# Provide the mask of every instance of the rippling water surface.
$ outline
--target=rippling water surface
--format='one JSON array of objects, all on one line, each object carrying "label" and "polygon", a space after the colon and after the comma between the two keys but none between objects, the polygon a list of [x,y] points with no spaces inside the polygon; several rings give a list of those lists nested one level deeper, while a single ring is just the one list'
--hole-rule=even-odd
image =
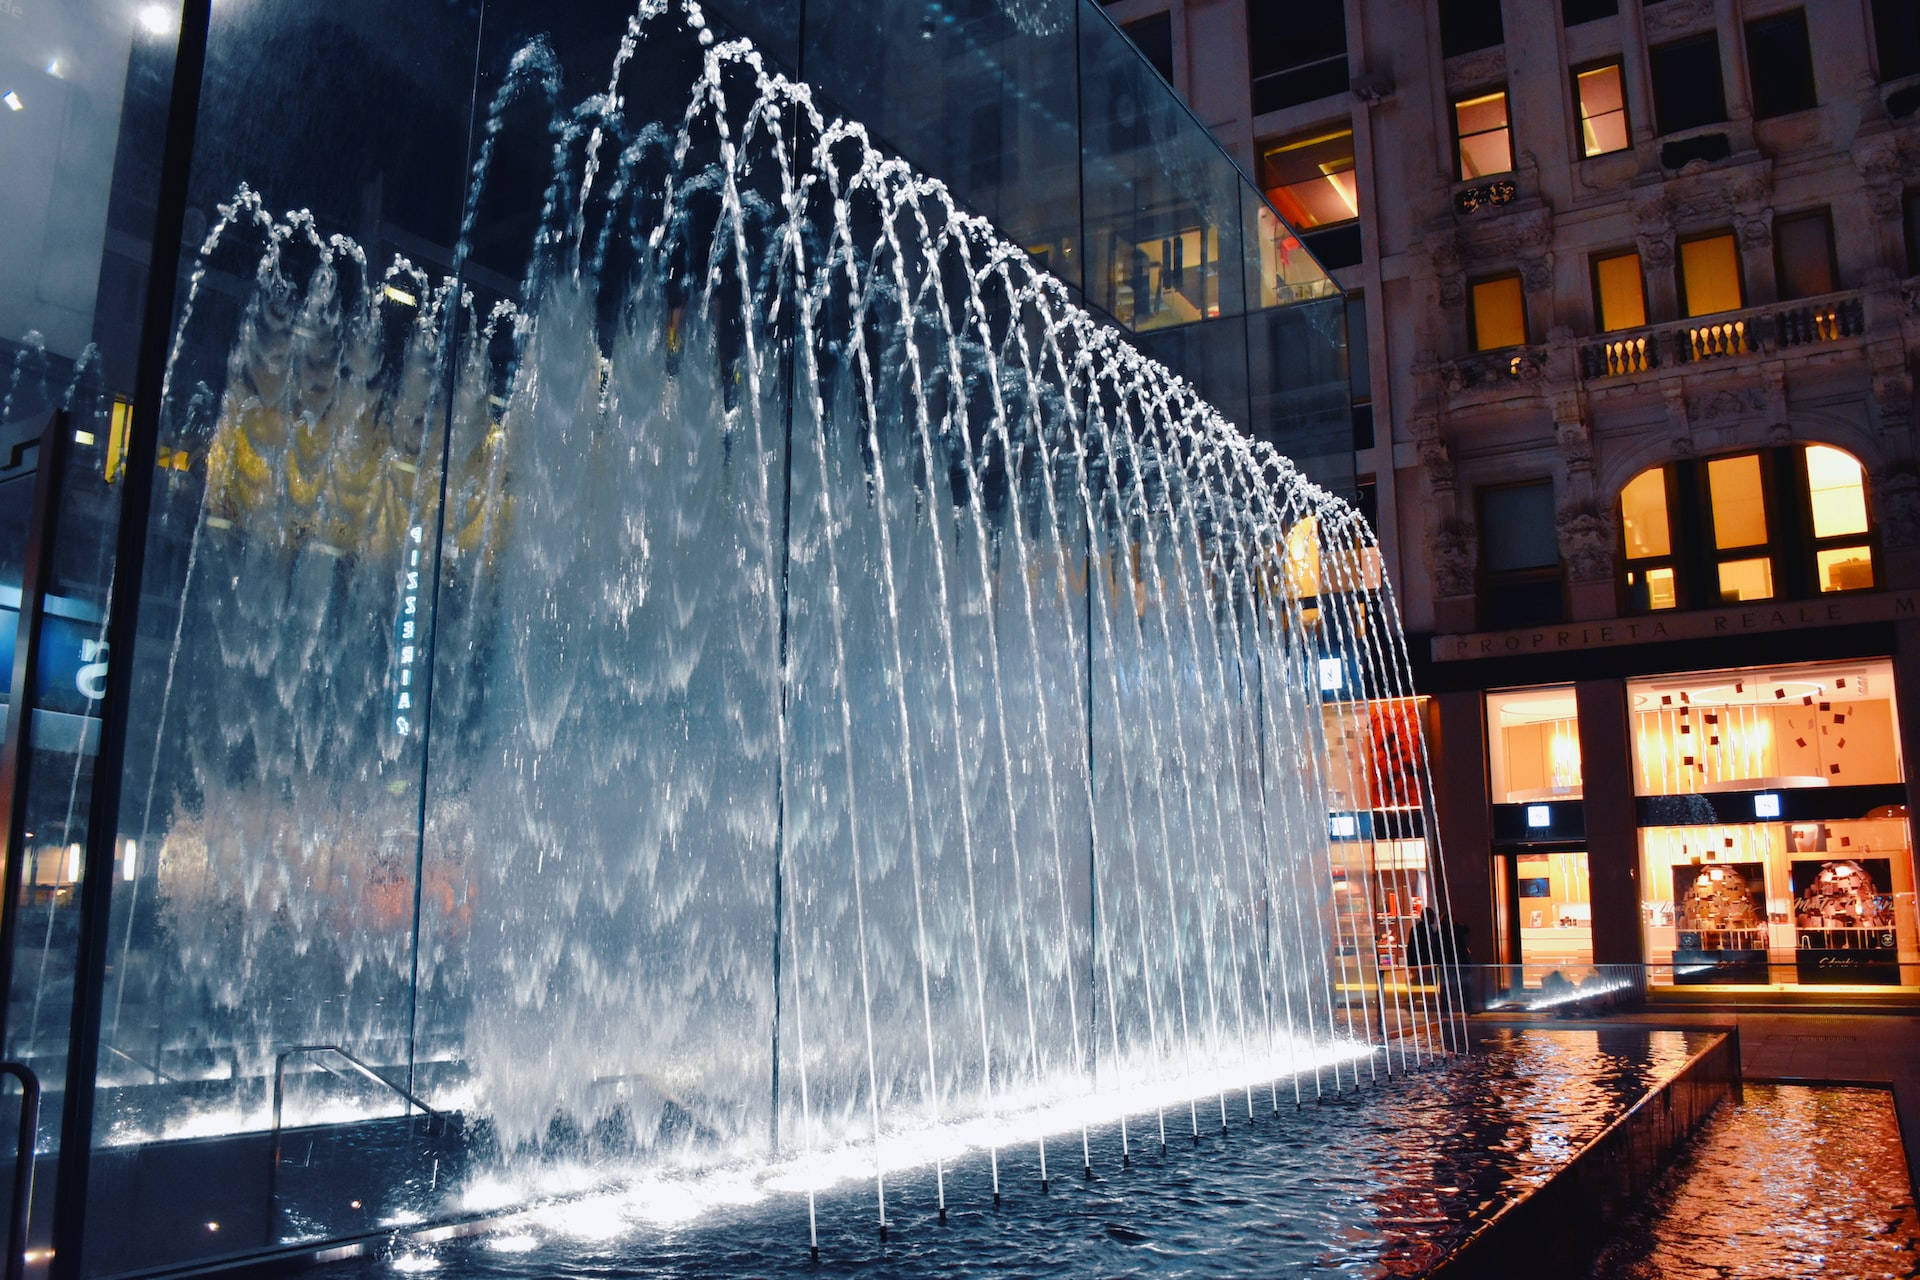
[{"label": "rippling water surface", "polygon": [[1859,1280],[1920,1275],[1920,1227],[1907,1174],[1891,1094],[1884,1089],[1747,1084],[1744,1104],[1719,1114],[1647,1205],[1623,1227],[1594,1272],[1594,1280],[1770,1280],[1823,1275]]},{"label": "rippling water surface", "polygon": [[877,1239],[871,1188],[845,1184],[820,1198],[820,1263],[809,1263],[805,1197],[789,1194],[715,1211],[672,1231],[645,1222],[660,1191],[617,1182],[601,1193],[517,1215],[483,1237],[417,1248],[354,1269],[370,1276],[417,1269],[464,1277],[955,1275],[1032,1276],[1421,1275],[1517,1192],[1538,1184],[1708,1040],[1700,1034],[1633,1030],[1491,1032],[1468,1061],[1371,1086],[1339,1100],[1294,1109],[1285,1083],[1278,1117],[1264,1095],[1250,1125],[1244,1097],[1230,1099],[1233,1128],[1221,1136],[1216,1101],[1196,1147],[1184,1108],[1167,1118],[1171,1147],[1161,1156],[1152,1115],[1130,1121],[1133,1161],[1123,1168],[1118,1128],[1094,1135],[1090,1182],[1054,1150],[1052,1193],[1041,1195],[1032,1149],[1000,1152],[1004,1205],[995,1210],[984,1157],[948,1171],[949,1222],[936,1222],[931,1169],[889,1174],[889,1239]]}]

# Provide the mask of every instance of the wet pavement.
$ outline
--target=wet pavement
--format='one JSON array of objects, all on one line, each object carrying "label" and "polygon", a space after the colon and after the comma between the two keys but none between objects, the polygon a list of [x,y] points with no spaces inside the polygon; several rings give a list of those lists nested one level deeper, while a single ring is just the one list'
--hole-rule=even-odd
[{"label": "wet pavement", "polygon": [[1591,1274],[1593,1280],[1791,1280],[1798,1277],[1910,1277],[1920,1274],[1920,1223],[1902,1156],[1891,1094],[1886,1088],[1826,1087],[1749,1083],[1743,1105],[1722,1108],[1640,1210],[1621,1223]]}]

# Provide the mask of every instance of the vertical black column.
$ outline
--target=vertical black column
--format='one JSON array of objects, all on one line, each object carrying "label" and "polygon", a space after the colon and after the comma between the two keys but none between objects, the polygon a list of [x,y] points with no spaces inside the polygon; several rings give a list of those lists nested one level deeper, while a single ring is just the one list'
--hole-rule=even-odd
[{"label": "vertical black column", "polygon": [[55,1190],[52,1280],[78,1280],[81,1270],[104,977],[121,793],[133,682],[133,660],[177,281],[212,0],[182,0],[179,33],[160,169],[149,271],[141,328],[107,628],[109,663],[87,827],[67,1077]]},{"label": "vertical black column", "polygon": [[1634,785],[1631,720],[1623,680],[1611,678],[1578,681],[1575,688],[1583,773],[1583,802],[1589,861],[1589,885],[1592,914],[1593,961],[1597,964],[1644,964],[1651,958],[1643,954],[1638,817]]},{"label": "vertical black column", "polygon": [[[28,749],[37,666],[42,605],[51,570],[61,491],[72,430],[67,410],[56,410],[49,418],[38,447],[34,492],[25,554],[4,742],[0,747],[0,813],[5,813],[4,884],[0,886],[0,1053],[4,1053],[10,1001],[17,918],[29,797],[31,753]],[[11,1242],[14,1253],[25,1247],[24,1239]]]}]

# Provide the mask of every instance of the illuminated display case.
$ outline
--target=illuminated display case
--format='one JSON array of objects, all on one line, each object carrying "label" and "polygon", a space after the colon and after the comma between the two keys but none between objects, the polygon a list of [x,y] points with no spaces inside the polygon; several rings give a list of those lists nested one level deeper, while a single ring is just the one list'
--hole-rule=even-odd
[{"label": "illuminated display case", "polygon": [[1920,962],[1913,863],[1890,663],[1867,661],[1662,677],[1630,683],[1635,777],[1641,812],[1642,917],[1647,959],[1654,966],[1672,965],[1672,982],[1753,982],[1890,985],[1901,982],[1900,965]]}]

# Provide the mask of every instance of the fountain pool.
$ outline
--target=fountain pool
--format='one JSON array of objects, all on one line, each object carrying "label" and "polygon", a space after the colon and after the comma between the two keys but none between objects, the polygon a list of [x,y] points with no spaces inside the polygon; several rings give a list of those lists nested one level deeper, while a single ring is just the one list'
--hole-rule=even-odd
[{"label": "fountain pool", "polygon": [[694,1209],[696,1195],[644,1175],[500,1218],[473,1237],[435,1243],[399,1240],[375,1256],[324,1273],[344,1278],[428,1269],[452,1277],[931,1275],[1058,1276],[1425,1275],[1508,1205],[1538,1189],[1642,1097],[1664,1085],[1712,1035],[1626,1029],[1492,1031],[1466,1060],[1320,1105],[1271,1113],[1122,1166],[1116,1125],[1095,1134],[1097,1177],[1060,1179],[1042,1196],[1033,1160],[1002,1161],[1001,1180],[1012,1192],[996,1210],[985,1159],[958,1162],[948,1170],[949,1215],[938,1223],[931,1168],[895,1176],[894,1228],[883,1242],[874,1232],[870,1205],[850,1187],[820,1196],[821,1256],[815,1264],[804,1247],[807,1205],[792,1192],[753,1192],[741,1181]]}]

